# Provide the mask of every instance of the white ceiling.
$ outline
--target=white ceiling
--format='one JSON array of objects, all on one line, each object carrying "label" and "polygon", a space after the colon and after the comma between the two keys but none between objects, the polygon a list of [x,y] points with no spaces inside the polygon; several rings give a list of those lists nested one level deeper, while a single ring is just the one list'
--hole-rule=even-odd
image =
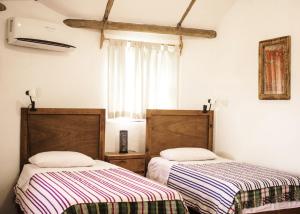
[{"label": "white ceiling", "polygon": [[[176,26],[189,4],[191,0],[115,0],[109,16],[109,21],[127,22],[149,24]],[[189,13],[182,25],[184,27],[207,28],[215,28],[226,13],[236,0],[197,0],[192,9]],[[107,1],[108,0],[39,0],[39,2],[56,11],[70,18],[77,18],[101,20],[104,14]]]}]

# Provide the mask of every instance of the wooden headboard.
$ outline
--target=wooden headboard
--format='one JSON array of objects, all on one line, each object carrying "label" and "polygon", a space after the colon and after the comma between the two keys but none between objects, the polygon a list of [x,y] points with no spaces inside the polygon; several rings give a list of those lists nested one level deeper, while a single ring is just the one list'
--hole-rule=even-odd
[{"label": "wooden headboard", "polygon": [[21,135],[20,158],[20,169],[22,170],[24,164],[28,162],[29,157],[40,152],[51,151],[63,151],[67,150],[80,152],[93,158],[102,160],[104,159],[105,135],[105,109],[68,109],[46,108],[41,108],[36,111],[30,111],[26,108],[21,108]]},{"label": "wooden headboard", "polygon": [[161,151],[169,148],[184,147],[197,147],[206,148],[212,151],[213,141],[213,120],[214,112],[212,111],[205,113],[199,110],[147,110],[146,117],[147,122],[146,127],[146,166],[152,157],[158,156]]}]

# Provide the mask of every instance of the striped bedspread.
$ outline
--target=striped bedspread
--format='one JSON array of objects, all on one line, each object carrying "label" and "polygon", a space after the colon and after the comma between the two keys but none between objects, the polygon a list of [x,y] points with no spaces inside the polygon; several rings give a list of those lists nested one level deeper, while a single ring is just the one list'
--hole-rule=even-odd
[{"label": "striped bedspread", "polygon": [[17,186],[15,189],[17,202],[25,213],[81,213],[159,213],[160,210],[166,213],[185,213],[186,210],[181,197],[177,192],[168,188],[122,168],[107,169],[82,171],[68,171],[40,173],[36,174],[31,178],[29,186],[25,191]]},{"label": "striped bedspread", "polygon": [[201,213],[210,213],[208,214],[220,213],[225,214],[238,213],[245,208],[253,208],[267,204],[288,201],[300,201],[300,178],[286,173],[266,168],[244,163],[232,162],[225,163],[197,164],[177,164],[172,166],[168,181],[168,186],[180,192],[188,206],[198,210]]}]

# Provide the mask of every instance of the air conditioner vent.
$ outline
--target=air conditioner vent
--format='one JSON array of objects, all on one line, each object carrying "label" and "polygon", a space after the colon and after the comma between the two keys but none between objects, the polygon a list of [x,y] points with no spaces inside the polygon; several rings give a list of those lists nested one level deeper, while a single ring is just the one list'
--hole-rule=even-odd
[{"label": "air conditioner vent", "polygon": [[8,44],[19,46],[41,49],[44,49],[54,51],[68,51],[76,49],[73,45],[70,40],[71,36],[71,31],[61,23],[53,23],[34,19],[17,17],[13,17],[8,19],[8,25],[7,38]]},{"label": "air conditioner vent", "polygon": [[75,47],[74,46],[61,43],[55,42],[44,40],[35,39],[27,38],[17,38],[17,40],[22,41],[28,42],[41,44],[46,45],[61,47],[68,48],[77,48]]}]

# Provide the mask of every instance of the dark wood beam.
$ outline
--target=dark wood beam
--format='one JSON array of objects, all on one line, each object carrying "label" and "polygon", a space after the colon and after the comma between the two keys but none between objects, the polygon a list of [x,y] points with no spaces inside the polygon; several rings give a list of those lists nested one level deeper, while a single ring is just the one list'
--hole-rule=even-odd
[{"label": "dark wood beam", "polygon": [[100,49],[102,49],[105,38],[104,31],[102,28],[100,35]]},{"label": "dark wood beam", "polygon": [[180,56],[182,54],[183,46],[183,39],[181,34],[179,37],[179,44]]},{"label": "dark wood beam", "polygon": [[125,31],[144,32],[151,33],[166,34],[179,35],[196,37],[211,38],[215,38],[216,36],[216,31],[212,30],[199,29],[191,28],[185,28],[181,27],[181,28],[176,27],[164,26],[144,24],[125,23],[121,22],[113,22],[107,21],[104,25],[103,21],[90,20],[76,19],[67,19],[63,21],[67,25],[71,27],[80,28],[86,28],[100,30],[114,30]]},{"label": "dark wood beam", "polygon": [[179,28],[181,26],[184,20],[188,14],[192,7],[196,1],[197,0],[191,0],[191,1],[188,7],[183,15],[181,19],[177,25]]},{"label": "dark wood beam", "polygon": [[[183,15],[179,22],[178,21],[177,28],[179,28],[180,29],[183,22],[186,17],[194,4],[197,1],[195,0],[191,0],[190,4],[189,5]],[[180,55],[182,54],[183,46],[183,38],[181,37],[183,37],[181,34],[179,39],[180,41],[179,49],[180,47]]]},{"label": "dark wood beam", "polygon": [[107,21],[108,19],[108,17],[112,8],[114,1],[115,0],[108,0],[105,11],[103,18],[103,21]]},{"label": "dark wood beam", "polygon": [[4,4],[0,3],[0,11],[5,11],[6,10],[6,6]]},{"label": "dark wood beam", "polygon": [[[114,1],[115,0],[108,0],[105,11],[102,21],[103,21],[103,25],[105,25],[108,19],[108,17],[112,8]],[[105,40],[104,31],[104,26],[101,30],[100,41],[100,50],[103,46],[104,40]]]}]

